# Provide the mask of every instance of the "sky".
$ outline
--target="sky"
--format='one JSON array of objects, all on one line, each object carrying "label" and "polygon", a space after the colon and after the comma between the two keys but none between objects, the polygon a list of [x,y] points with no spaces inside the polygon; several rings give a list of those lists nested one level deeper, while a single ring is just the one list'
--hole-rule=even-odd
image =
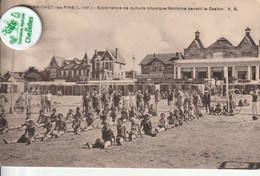
[{"label": "sky", "polygon": [[[199,0],[195,1],[181,0],[163,0],[159,1],[153,0],[120,0],[110,0],[112,1],[103,0],[98,1],[90,0],[1,0],[1,14],[12,6],[19,5],[59,5],[98,6],[116,6],[139,7],[202,7],[223,8],[223,11],[187,11],[173,10],[169,11],[135,10],[88,10],[84,9],[78,10],[64,10],[34,9],[41,18],[43,25],[43,33],[38,43],[34,46],[26,50],[20,51],[17,50],[13,51],[1,42],[1,63],[0,68],[1,73],[11,70],[12,60],[12,52],[14,55],[14,71],[24,71],[30,66],[34,66],[41,70],[47,67],[53,55],[64,57],[67,59],[77,58],[82,59],[86,51],[90,59],[93,55],[95,50],[113,49],[118,48],[120,53],[125,59],[127,64],[125,69],[130,70],[133,68],[132,56],[136,57],[134,69],[140,71],[139,64],[146,54],[159,53],[168,53],[183,52],[194,39],[194,31],[200,30],[200,39],[205,47],[209,46],[219,38],[224,37],[230,41],[235,47],[240,42],[245,35],[245,27],[251,28],[251,35],[258,46],[260,37],[260,2],[257,0],[231,0],[227,1],[219,0]],[[239,11],[228,11],[229,6],[232,10],[235,6]]]}]

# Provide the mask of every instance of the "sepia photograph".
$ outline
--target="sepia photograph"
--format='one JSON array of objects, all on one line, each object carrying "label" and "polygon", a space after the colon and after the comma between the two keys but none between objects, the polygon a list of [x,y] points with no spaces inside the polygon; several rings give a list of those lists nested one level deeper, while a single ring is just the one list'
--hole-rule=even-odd
[{"label": "sepia photograph", "polygon": [[[114,168],[221,169],[260,170],[260,164],[260,34],[260,0],[254,0],[172,0],[131,0],[102,0],[98,1],[88,0],[0,0],[2,18],[11,8],[16,7],[8,20],[2,19],[1,34],[0,73],[0,166],[51,167]],[[29,15],[18,10],[25,7]]]}]

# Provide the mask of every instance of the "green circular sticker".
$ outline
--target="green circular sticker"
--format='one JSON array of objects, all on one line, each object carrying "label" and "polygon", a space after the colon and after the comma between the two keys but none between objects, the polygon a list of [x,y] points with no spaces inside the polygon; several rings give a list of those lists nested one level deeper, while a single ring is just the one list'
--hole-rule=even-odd
[{"label": "green circular sticker", "polygon": [[37,42],[40,38],[42,31],[42,25],[41,21],[39,17],[32,9],[22,6],[18,6],[10,9],[5,12],[2,16],[0,22],[0,28],[1,30],[0,35],[3,42],[8,46],[13,49],[19,50],[23,50],[28,48],[32,46],[37,43]]}]

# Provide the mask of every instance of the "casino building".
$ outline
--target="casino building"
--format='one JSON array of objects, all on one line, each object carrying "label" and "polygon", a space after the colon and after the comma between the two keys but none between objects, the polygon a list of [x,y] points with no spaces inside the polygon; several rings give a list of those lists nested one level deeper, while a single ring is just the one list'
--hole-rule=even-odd
[{"label": "casino building", "polygon": [[140,62],[141,70],[141,74],[138,80],[139,84],[145,83],[144,78],[148,79],[149,84],[155,89],[156,84],[160,84],[160,88],[164,84],[182,85],[189,84],[189,85],[202,84],[207,80],[213,79],[223,83],[225,77],[231,78],[235,78],[236,82],[235,84],[244,84],[259,83],[259,69],[260,65],[259,50],[259,46],[254,41],[250,35],[250,30],[247,26],[245,30],[245,35],[239,44],[235,46],[224,37],[219,38],[216,42],[207,47],[205,47],[200,39],[200,31],[195,32],[195,38],[188,47],[184,50],[184,54],[179,53],[173,54],[160,54],[148,55]]},{"label": "casino building", "polygon": [[206,79],[215,78],[218,80],[222,80],[226,77],[234,77],[238,80],[259,80],[259,72],[260,60],[258,56],[259,51],[258,47],[250,35],[250,28],[245,29],[246,32],[244,37],[241,41],[237,46],[232,45],[227,39],[222,37],[208,47],[204,47],[199,37],[200,35],[199,31],[195,32],[195,38],[188,47],[189,48],[184,49],[184,58],[176,61],[174,64],[174,79],[183,79],[187,78],[198,79]]}]

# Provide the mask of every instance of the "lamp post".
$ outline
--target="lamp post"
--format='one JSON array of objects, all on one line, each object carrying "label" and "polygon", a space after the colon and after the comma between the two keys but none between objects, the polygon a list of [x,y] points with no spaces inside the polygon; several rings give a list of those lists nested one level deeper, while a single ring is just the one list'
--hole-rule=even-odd
[{"label": "lamp post", "polygon": [[133,65],[133,69],[132,70],[133,74],[133,78],[135,78],[135,74],[134,76],[135,72],[134,74],[135,69],[134,71],[135,65],[135,58],[136,60],[135,56],[132,57]]}]

